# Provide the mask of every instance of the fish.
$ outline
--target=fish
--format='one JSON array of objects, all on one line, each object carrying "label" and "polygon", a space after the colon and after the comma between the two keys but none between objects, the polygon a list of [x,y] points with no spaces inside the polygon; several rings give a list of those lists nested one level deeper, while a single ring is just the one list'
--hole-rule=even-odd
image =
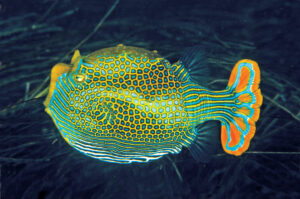
[{"label": "fish", "polygon": [[[108,162],[126,164],[137,162],[147,162],[158,159],[167,154],[177,154],[185,147],[189,149],[192,155],[197,161],[206,162],[221,148],[228,154],[239,156],[247,150],[256,130],[256,123],[259,117],[263,98],[259,87],[260,79],[260,70],[258,65],[255,61],[248,59],[243,59],[237,62],[233,68],[227,86],[224,90],[214,91],[206,88],[195,81],[191,74],[195,68],[204,68],[199,48],[190,48],[179,61],[172,64],[166,59],[159,55],[156,50],[152,51],[137,47],[120,44],[116,46],[101,49],[84,56],[80,55],[79,49],[75,51],[70,64],[58,63],[52,67],[48,94],[44,102],[45,110],[50,116],[64,140],[72,147],[87,156]],[[199,80],[204,79],[207,75],[204,71]]]}]

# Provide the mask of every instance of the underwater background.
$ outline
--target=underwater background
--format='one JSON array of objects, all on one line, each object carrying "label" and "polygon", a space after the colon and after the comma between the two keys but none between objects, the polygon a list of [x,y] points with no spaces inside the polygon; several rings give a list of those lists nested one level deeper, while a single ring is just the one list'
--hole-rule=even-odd
[{"label": "underwater background", "polygon": [[[300,198],[300,42],[300,0],[272,0],[268,1],[254,0],[212,0],[208,1],[196,0],[151,0],[100,0],[96,1],[62,0],[0,0],[0,193],[1,199],[67,198],[91,198],[96,199],[125,198],[150,199],[189,198]],[[120,43],[155,50],[161,55],[172,62],[177,61],[185,48],[197,45],[203,47],[207,56],[208,66],[211,70],[210,81],[207,87],[215,90],[225,88],[231,71],[236,61],[245,58],[256,60],[261,68],[261,88],[264,100],[256,133],[250,145],[248,152],[239,157],[230,156],[222,152],[213,157],[209,164],[197,163],[186,148],[180,154],[165,156],[158,160],[146,163],[124,165],[108,163],[87,157],[74,150],[63,140],[51,119],[44,111],[43,101],[45,97],[35,98],[37,94],[48,86],[51,67],[58,62],[69,63],[74,50],[78,48],[85,55],[101,48],[115,46]]]}]

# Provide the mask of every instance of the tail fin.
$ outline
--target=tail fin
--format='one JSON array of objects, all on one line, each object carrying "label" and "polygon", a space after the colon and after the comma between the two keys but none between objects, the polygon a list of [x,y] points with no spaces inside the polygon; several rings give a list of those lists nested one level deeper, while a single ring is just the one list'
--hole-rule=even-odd
[{"label": "tail fin", "polygon": [[233,109],[232,107],[233,114],[228,118],[222,122],[221,135],[221,141],[224,151],[230,154],[238,156],[240,155],[248,149],[250,142],[253,137],[255,133],[256,128],[255,123],[258,120],[260,112],[260,107],[262,103],[262,96],[261,92],[259,88],[260,78],[260,71],[258,66],[256,62],[248,59],[243,59],[236,63],[236,64],[232,71],[228,84],[228,89],[234,94],[235,100],[235,105]]}]

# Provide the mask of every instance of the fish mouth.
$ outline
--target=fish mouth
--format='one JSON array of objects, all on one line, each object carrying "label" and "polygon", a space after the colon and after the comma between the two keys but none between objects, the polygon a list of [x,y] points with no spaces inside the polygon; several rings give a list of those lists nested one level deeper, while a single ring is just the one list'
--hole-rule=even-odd
[{"label": "fish mouth", "polygon": [[59,80],[59,77],[63,75],[64,73],[68,73],[73,70],[72,69],[73,67],[64,63],[59,63],[55,65],[54,65],[51,70],[51,74],[50,83],[48,94],[44,102],[45,110],[50,116],[49,107],[50,101],[53,95],[53,93],[56,87],[56,82],[60,81]]}]

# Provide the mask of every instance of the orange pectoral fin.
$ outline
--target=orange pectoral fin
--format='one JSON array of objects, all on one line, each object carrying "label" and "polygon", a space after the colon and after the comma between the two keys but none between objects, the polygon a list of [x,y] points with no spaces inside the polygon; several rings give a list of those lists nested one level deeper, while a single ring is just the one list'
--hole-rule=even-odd
[{"label": "orange pectoral fin", "polygon": [[51,99],[56,86],[56,82],[57,82],[59,77],[64,73],[69,72],[71,70],[71,66],[68,65],[63,63],[59,63],[55,65],[54,65],[52,69],[51,68],[51,73],[50,82],[49,91],[47,96],[44,102],[44,105],[46,109],[46,112],[48,112],[48,109],[50,102]]}]

